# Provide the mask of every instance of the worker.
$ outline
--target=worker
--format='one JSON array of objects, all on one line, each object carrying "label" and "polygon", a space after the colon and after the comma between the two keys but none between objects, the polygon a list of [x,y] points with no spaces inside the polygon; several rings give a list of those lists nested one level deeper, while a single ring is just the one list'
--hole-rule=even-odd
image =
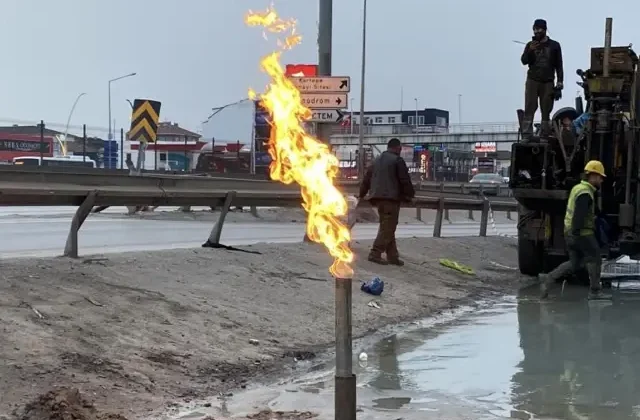
[{"label": "worker", "polygon": [[581,269],[586,268],[590,281],[589,299],[605,299],[609,298],[602,293],[601,276],[601,258],[600,245],[596,237],[596,193],[606,177],[603,164],[599,161],[593,160],[587,163],[584,169],[587,178],[572,188],[569,197],[564,222],[564,233],[569,255],[569,261],[564,262],[548,274],[539,275],[542,298],[547,298],[550,285],[568,275],[577,273]]},{"label": "worker", "polygon": [[[406,163],[401,156],[402,144],[398,138],[391,138],[387,145],[387,150],[380,154],[367,170],[360,186],[359,201],[364,199],[369,193],[369,200],[377,209],[379,217],[379,229],[368,257],[369,261],[385,265],[390,264],[400,266],[405,264],[399,257],[395,236],[396,229],[399,221],[400,206],[402,202],[410,201],[415,197],[415,192]],[[382,253],[386,253],[386,261],[382,257]]]},{"label": "worker", "polygon": [[[521,130],[525,141],[529,140],[533,134],[533,121],[539,102],[541,114],[541,136],[548,136],[550,132],[550,118],[555,98],[562,92],[564,75],[562,52],[560,43],[549,38],[547,34],[547,22],[542,19],[536,19],[533,25],[533,39],[526,44],[521,59],[522,64],[529,66],[525,87],[525,104]],[[558,79],[554,87],[554,75]]]}]

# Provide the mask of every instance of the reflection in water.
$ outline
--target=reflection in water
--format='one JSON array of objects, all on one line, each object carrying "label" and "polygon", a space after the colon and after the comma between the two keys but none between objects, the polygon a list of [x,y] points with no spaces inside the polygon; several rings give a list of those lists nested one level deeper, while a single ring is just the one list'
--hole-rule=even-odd
[{"label": "reflection in water", "polygon": [[538,301],[536,288],[524,292],[517,298],[507,299],[489,309],[477,311],[452,322],[417,331],[409,332],[383,340],[371,349],[370,370],[367,385],[380,393],[373,406],[390,408],[401,399],[405,400],[403,408],[418,407],[421,399],[434,397],[435,406],[454,404],[471,405],[486,418],[621,419],[640,418],[640,340],[638,329],[640,323],[640,295],[636,286],[623,284],[624,290],[614,292],[614,302],[587,302],[584,288],[567,288],[563,296],[544,302]]},{"label": "reflection in water", "polygon": [[589,302],[584,299],[584,290],[568,289],[563,297],[547,303],[528,300],[523,296],[518,306],[518,321],[520,329],[520,344],[525,357],[519,365],[520,371],[513,376],[513,405],[521,410],[535,413],[540,416],[568,419],[605,419],[609,420],[639,418],[637,413],[640,402],[640,388],[637,375],[640,368],[640,337],[638,330],[640,315],[636,293],[621,291],[612,302]]}]

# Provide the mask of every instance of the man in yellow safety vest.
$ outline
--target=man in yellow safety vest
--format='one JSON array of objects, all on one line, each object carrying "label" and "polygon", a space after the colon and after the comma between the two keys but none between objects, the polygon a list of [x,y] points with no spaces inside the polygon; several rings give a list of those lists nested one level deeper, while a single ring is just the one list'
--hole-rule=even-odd
[{"label": "man in yellow safety vest", "polygon": [[596,193],[606,177],[604,167],[600,161],[592,160],[587,163],[585,167],[586,179],[574,186],[569,195],[564,222],[564,233],[569,255],[569,260],[561,264],[551,272],[539,275],[542,298],[547,298],[549,287],[558,280],[568,275],[576,273],[582,268],[586,268],[590,279],[589,299],[609,299],[602,291],[601,278],[601,250],[595,234],[596,224]]}]

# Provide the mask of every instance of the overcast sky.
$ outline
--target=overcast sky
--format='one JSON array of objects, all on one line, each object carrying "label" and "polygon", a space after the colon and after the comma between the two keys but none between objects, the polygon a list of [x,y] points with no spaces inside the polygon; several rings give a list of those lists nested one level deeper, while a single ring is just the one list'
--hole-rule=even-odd
[{"label": "overcast sky", "polygon": [[[161,119],[175,121],[196,131],[213,108],[244,98],[249,87],[260,89],[266,84],[257,64],[273,45],[263,39],[258,29],[245,27],[242,18],[248,9],[262,10],[270,4],[264,0],[3,0],[0,28],[4,57],[0,72],[1,88],[0,123],[22,120],[64,123],[77,94],[87,92],[78,104],[72,123],[108,127],[107,80],[135,71],[139,75],[112,84],[112,111],[118,127],[128,124],[130,112],[126,99],[148,98],[162,101]],[[462,95],[462,123],[515,121],[515,109],[522,104],[525,70],[518,60],[523,48],[511,40],[529,41],[534,18],[547,18],[551,36],[563,45],[566,75],[563,104],[570,104],[577,89],[575,68],[588,66],[590,46],[603,44],[605,17],[614,17],[614,46],[640,41],[637,26],[640,3],[636,0],[618,0],[604,3],[605,7],[589,7],[578,1],[450,0],[369,0],[366,108],[370,110],[395,110],[401,107],[401,90],[404,86],[404,109],[414,109],[416,97],[420,108],[431,107],[450,110],[452,123],[458,123],[458,94]],[[359,101],[362,0],[334,0],[333,74],[351,76],[356,109]],[[298,18],[303,44],[285,55],[286,63],[316,63],[318,0],[275,0],[276,7],[282,16]]]}]

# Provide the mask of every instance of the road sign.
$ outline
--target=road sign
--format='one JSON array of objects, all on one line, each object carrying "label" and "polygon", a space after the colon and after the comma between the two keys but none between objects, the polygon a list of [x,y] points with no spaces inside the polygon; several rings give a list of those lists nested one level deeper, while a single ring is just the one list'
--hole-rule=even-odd
[{"label": "road sign", "polygon": [[350,77],[292,77],[291,80],[301,93],[350,93]]},{"label": "road sign", "polygon": [[344,118],[344,113],[340,110],[337,109],[333,110],[328,110],[324,111],[320,110],[312,110],[313,114],[312,118],[309,122],[318,122],[337,123],[341,123]]},{"label": "road sign", "polygon": [[322,109],[346,109],[348,106],[348,94],[326,93],[309,93],[307,94],[302,94],[301,99],[302,105],[313,110]]},{"label": "road sign", "polygon": [[134,102],[131,121],[131,128],[129,132],[129,139],[135,141],[139,141],[142,143],[155,142],[157,137],[157,130],[161,105],[162,102],[144,99],[136,99]]},{"label": "road sign", "polygon": [[314,64],[286,64],[286,76],[291,77],[291,76],[304,77],[310,77],[317,76],[318,70],[318,65]]}]

